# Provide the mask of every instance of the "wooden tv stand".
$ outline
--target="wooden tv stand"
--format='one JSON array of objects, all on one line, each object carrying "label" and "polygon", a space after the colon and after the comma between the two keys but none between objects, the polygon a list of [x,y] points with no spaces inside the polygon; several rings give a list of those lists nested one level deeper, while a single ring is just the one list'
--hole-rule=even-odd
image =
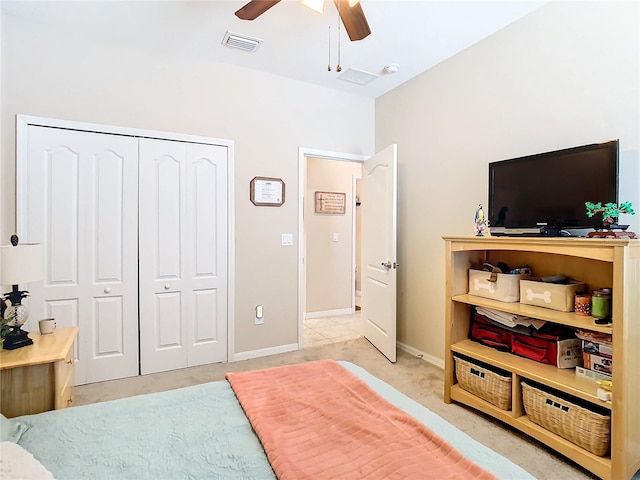
[{"label": "wooden tv stand", "polygon": [[[480,410],[537,439],[603,479],[629,480],[640,468],[640,384],[637,379],[640,364],[640,240],[587,238],[452,237],[444,237],[446,245],[446,303],[444,400],[448,403],[455,401]],[[471,310],[475,305],[536,318],[570,327],[613,334],[613,391],[611,404],[597,398],[597,382],[576,376],[574,369],[560,369],[486,347],[468,339]],[[495,266],[500,260],[514,266],[529,264],[535,276],[563,274],[586,283],[589,291],[605,287],[613,287],[612,312],[612,325],[596,325],[592,318],[519,303],[505,303],[468,294],[468,269],[488,261]],[[521,382],[528,379],[611,411],[611,453],[601,458],[528,420],[523,407]],[[454,352],[500,368],[512,374],[512,410],[502,410],[459,387],[454,372]]]}]

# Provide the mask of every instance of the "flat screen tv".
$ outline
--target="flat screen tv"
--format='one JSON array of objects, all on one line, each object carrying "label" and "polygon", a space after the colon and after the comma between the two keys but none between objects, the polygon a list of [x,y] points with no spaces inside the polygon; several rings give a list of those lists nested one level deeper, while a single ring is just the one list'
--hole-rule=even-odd
[{"label": "flat screen tv", "polygon": [[492,234],[516,235],[523,234],[558,235],[566,229],[595,228],[601,220],[600,216],[588,217],[586,213],[585,202],[618,203],[618,139],[610,142],[580,146],[489,163],[489,206],[488,213],[489,225]]}]

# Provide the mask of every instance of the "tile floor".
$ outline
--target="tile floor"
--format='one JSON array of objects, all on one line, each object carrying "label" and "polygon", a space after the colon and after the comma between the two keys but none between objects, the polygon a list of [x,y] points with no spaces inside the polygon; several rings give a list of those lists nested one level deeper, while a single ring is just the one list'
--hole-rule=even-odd
[{"label": "tile floor", "polygon": [[310,347],[345,341],[352,339],[358,338],[362,336],[361,319],[361,311],[359,310],[352,315],[346,315],[308,319],[304,320],[304,347]]}]

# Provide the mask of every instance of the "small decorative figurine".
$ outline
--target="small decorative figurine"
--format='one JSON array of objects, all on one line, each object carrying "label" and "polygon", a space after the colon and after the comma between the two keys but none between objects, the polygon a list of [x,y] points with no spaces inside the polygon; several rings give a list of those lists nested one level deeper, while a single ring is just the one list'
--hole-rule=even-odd
[{"label": "small decorative figurine", "polygon": [[482,204],[479,204],[475,214],[475,230],[476,236],[485,236],[485,232],[487,229],[487,222],[484,213]]}]

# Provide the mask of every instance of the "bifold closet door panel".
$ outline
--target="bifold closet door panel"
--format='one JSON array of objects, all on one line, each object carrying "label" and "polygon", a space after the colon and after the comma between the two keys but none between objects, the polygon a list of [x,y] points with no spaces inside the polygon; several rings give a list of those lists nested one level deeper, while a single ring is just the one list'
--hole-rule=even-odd
[{"label": "bifold closet door panel", "polygon": [[141,372],[145,374],[226,360],[227,347],[227,259],[226,147],[165,140],[140,139],[139,229],[140,361]]},{"label": "bifold closet door panel", "polygon": [[228,149],[223,146],[198,144],[187,144],[187,209],[189,217],[187,223],[189,244],[193,247],[187,254],[187,259],[194,267],[190,295],[193,308],[188,326],[189,349],[188,358],[188,366],[227,361],[227,339],[228,317],[227,313],[228,255],[227,235],[228,229],[227,179]]},{"label": "bifold closet door panel", "polygon": [[38,320],[47,317],[56,317],[58,327],[79,326],[79,334],[76,345],[75,383],[80,384],[138,375],[137,234],[137,148],[137,138],[45,127],[28,126],[27,154],[21,166],[19,215],[24,229],[21,240],[43,243],[44,281],[28,285],[30,316],[28,328],[33,331],[38,329]]}]

